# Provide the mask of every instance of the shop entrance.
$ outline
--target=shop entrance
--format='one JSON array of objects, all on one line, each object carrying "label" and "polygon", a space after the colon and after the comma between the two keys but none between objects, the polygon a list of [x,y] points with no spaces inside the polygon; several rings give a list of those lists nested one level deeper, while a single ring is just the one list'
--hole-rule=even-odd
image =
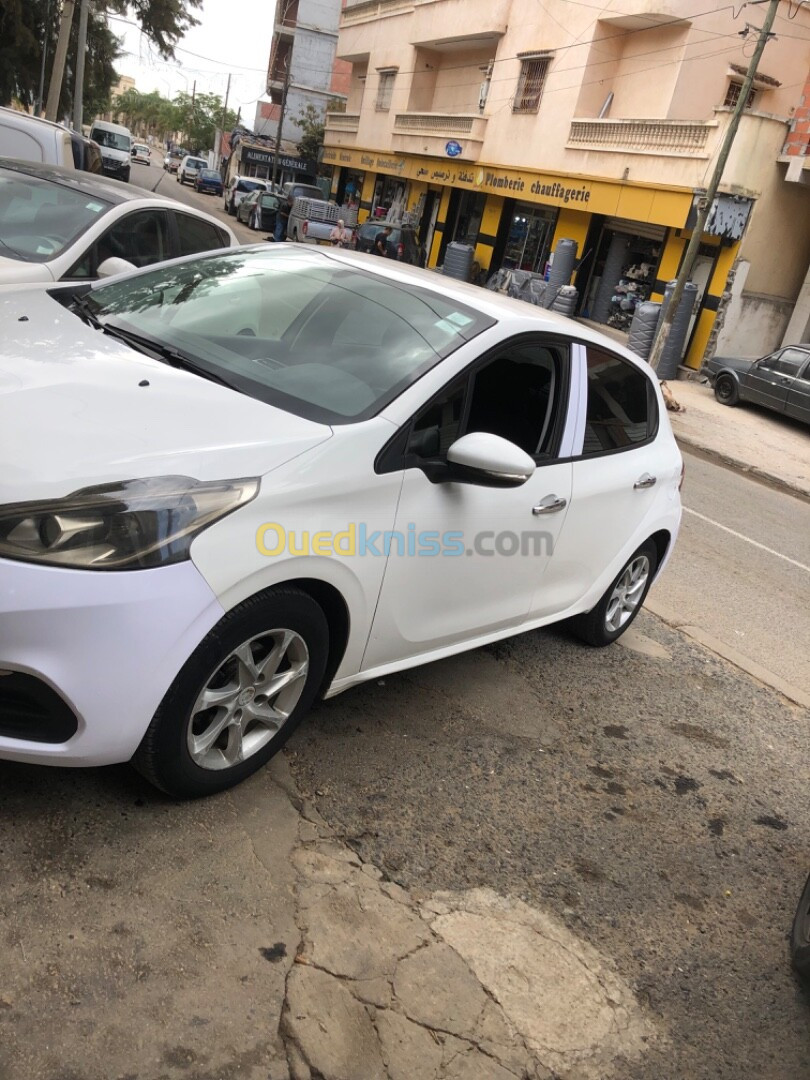
[{"label": "shop entrance", "polygon": [[451,194],[438,262],[439,266],[443,264],[447,245],[450,241],[476,246],[486,201],[486,194],[454,188]]},{"label": "shop entrance", "polygon": [[628,331],[635,309],[639,303],[649,299],[653,291],[664,245],[665,231],[663,227],[608,217],[603,225],[590,274],[584,292],[582,311],[583,316],[623,331]]},{"label": "shop entrance", "polygon": [[558,214],[557,210],[526,203],[515,203],[511,211],[511,221],[501,262],[503,268],[525,270],[540,274],[545,274]]}]

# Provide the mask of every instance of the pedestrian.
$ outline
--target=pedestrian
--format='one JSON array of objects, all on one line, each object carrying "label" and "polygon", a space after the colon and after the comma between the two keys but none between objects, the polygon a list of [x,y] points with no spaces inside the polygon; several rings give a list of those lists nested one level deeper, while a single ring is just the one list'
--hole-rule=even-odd
[{"label": "pedestrian", "polygon": [[343,248],[348,248],[351,243],[352,235],[351,231],[345,227],[345,220],[339,219],[336,226],[331,230],[329,238],[333,246],[337,246]]},{"label": "pedestrian", "polygon": [[276,214],[273,238],[276,242],[281,242],[286,239],[287,231],[287,225],[290,214],[290,206],[287,199],[283,199],[280,204]]},{"label": "pedestrian", "polygon": [[383,257],[388,257],[388,241],[393,229],[389,226],[384,226],[386,227],[376,234],[374,245],[375,253]]}]

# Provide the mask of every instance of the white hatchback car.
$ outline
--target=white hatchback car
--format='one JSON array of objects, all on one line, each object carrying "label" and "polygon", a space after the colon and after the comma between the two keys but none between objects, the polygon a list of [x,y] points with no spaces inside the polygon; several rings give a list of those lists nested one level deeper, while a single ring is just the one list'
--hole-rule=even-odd
[{"label": "white hatchback car", "polygon": [[41,164],[3,159],[0,163],[0,286],[96,279],[176,257],[239,245],[233,231],[210,215],[148,191],[98,175]]},{"label": "white hatchback car", "polygon": [[132,161],[144,164],[148,166],[151,162],[151,150],[146,144],[138,143],[134,143],[132,147],[131,156]]},{"label": "white hatchback car", "polygon": [[189,183],[193,185],[199,173],[204,169],[208,168],[208,161],[200,157],[188,155],[182,159],[177,170],[176,177],[177,182],[182,184]]},{"label": "white hatchback car", "polygon": [[280,748],[313,701],[374,678],[566,618],[593,645],[608,645],[630,625],[672,549],[679,526],[682,465],[655,377],[642,362],[607,338],[555,314],[414,268],[336,249],[264,244],[170,263],[95,285],[0,293],[0,439],[13,466],[0,475],[0,758],[71,766],[133,761],[157,785],[175,796],[199,796],[228,787],[254,772]]}]

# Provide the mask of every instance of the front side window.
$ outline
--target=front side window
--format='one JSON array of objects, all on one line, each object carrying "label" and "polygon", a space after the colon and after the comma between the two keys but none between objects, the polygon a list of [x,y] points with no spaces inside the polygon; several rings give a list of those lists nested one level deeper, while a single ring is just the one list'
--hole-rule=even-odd
[{"label": "front side window", "polygon": [[389,111],[391,106],[393,91],[396,75],[396,71],[380,71],[379,76],[378,93],[375,102],[375,107],[376,111]]},{"label": "front side window", "polygon": [[108,323],[183,352],[197,366],[247,394],[308,418],[334,423],[363,419],[376,413],[437,362],[493,324],[493,320],[432,290],[392,282],[380,274],[348,267],[324,253],[299,251],[279,244],[269,250],[241,249],[155,270],[132,279],[92,289],[87,300],[103,325]]},{"label": "front side window", "polygon": [[760,363],[762,367],[780,374],[790,376],[797,376],[807,358],[807,354],[801,350],[794,348],[786,348],[780,353],[767,358]]},{"label": "front side window", "polygon": [[541,98],[551,60],[550,56],[543,55],[523,58],[513,105],[513,113],[538,113]]},{"label": "front side window", "polygon": [[535,341],[514,344],[499,351],[498,355],[473,373],[458,380],[416,416],[413,422],[407,451],[421,457],[444,457],[449,446],[465,433],[482,432],[497,435],[518,446],[535,459],[541,460],[550,456],[562,410],[562,378],[567,350],[563,345]]},{"label": "front side window", "polygon": [[95,279],[98,274],[98,267],[108,258],[115,257],[123,259],[137,267],[144,267],[171,257],[168,233],[168,219],[165,211],[144,210],[131,213],[120,218],[91,246],[65,275],[66,279]]},{"label": "front side window", "polygon": [[0,168],[0,252],[3,256],[29,262],[45,262],[60,254],[112,209],[112,204],[102,198],[30,175]]},{"label": "front side window", "polygon": [[588,456],[621,449],[629,449],[650,439],[657,429],[657,404],[651,380],[630,362],[594,347],[587,346],[587,408],[583,455]]}]

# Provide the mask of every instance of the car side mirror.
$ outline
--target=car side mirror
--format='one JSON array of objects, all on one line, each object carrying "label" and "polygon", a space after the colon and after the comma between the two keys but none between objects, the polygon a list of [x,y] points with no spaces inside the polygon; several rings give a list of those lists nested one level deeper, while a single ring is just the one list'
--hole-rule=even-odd
[{"label": "car side mirror", "polygon": [[113,256],[103,260],[97,269],[97,276],[100,278],[105,278],[136,269],[135,265],[128,261],[119,257]]},{"label": "car side mirror", "polygon": [[536,468],[534,460],[515,444],[499,436],[484,432],[472,432],[455,441],[447,451],[448,466],[446,481],[462,482],[495,487],[515,487],[523,484],[530,479]]}]

